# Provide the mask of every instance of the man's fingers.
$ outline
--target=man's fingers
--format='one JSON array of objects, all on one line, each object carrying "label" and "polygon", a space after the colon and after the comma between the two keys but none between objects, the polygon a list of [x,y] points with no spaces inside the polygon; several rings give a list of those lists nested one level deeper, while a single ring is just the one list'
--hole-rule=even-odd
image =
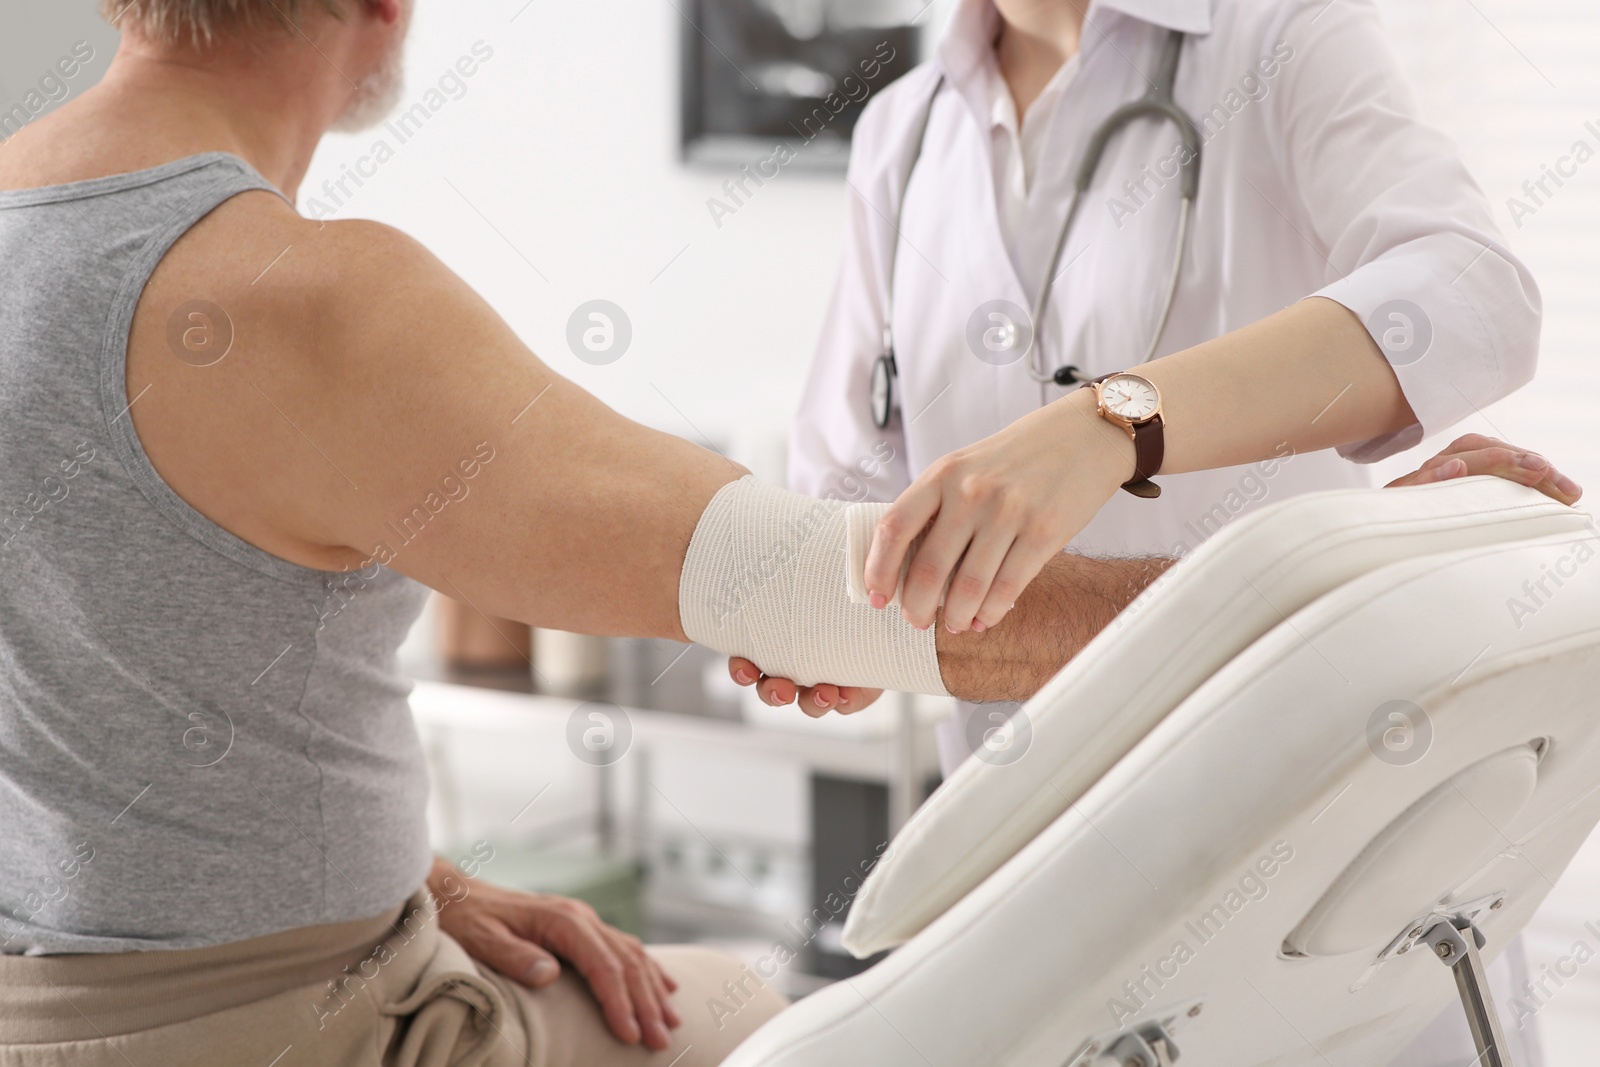
[{"label": "man's fingers", "polygon": [[519,965],[519,969],[514,974],[518,981],[532,988],[543,988],[555,982],[561,974],[560,962],[551,954],[528,942],[518,938],[518,943],[533,951],[526,954],[527,960],[526,966]]},{"label": "man's fingers", "polygon": [[665,994],[656,984],[651,962],[638,939],[606,927],[605,932],[611,938],[613,950],[621,965],[634,1016],[646,1047],[660,1052],[669,1046],[671,1040],[663,1009]]},{"label": "man's fingers", "polygon": [[729,669],[730,675],[736,683],[742,686],[754,685],[761,678],[761,671],[753,662],[742,657],[731,657],[729,661]]},{"label": "man's fingers", "polygon": [[617,1038],[627,1044],[638,1044],[643,1037],[630,989],[626,968],[605,935],[603,925],[573,909],[549,924],[542,940],[568,960],[584,978],[599,1005],[610,1029]]},{"label": "man's fingers", "polygon": [[874,703],[884,692],[880,689],[857,687],[841,687],[836,709],[842,715],[852,714]]},{"label": "man's fingers", "polygon": [[757,693],[764,702],[773,706],[783,706],[794,702],[798,690],[793,682],[788,679],[775,677],[765,677],[757,684]]},{"label": "man's fingers", "polygon": [[556,981],[561,972],[559,962],[549,952],[514,932],[500,920],[484,916],[456,934],[472,956],[512,979],[531,988],[542,988]]},{"label": "man's fingers", "polygon": [[801,688],[799,695],[799,706],[809,717],[820,717],[836,706],[840,692],[838,687],[828,684],[822,684],[815,687]]},{"label": "man's fingers", "polygon": [[877,524],[865,563],[865,586],[874,607],[883,608],[893,597],[898,587],[902,568],[909,546],[939,511],[940,492],[936,485],[920,479],[898,498]]},{"label": "man's fingers", "polygon": [[667,1026],[674,1029],[682,1025],[682,1019],[670,999],[678,985],[661,966],[657,959],[646,949],[643,952],[644,965],[661,1006],[662,1014]]}]

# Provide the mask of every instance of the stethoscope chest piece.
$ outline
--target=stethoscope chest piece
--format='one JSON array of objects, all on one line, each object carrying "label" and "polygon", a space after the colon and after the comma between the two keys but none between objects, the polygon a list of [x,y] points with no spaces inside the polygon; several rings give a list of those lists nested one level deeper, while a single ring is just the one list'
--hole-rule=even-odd
[{"label": "stethoscope chest piece", "polygon": [[893,413],[896,399],[895,392],[896,367],[892,350],[879,355],[874,363],[871,378],[871,406],[874,425],[880,430],[888,427]]}]

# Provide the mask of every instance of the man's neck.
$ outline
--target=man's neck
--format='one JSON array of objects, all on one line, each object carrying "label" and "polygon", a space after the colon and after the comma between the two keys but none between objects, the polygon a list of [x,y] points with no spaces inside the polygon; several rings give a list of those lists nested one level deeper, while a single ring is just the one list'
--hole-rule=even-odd
[{"label": "man's neck", "polygon": [[226,150],[243,158],[292,200],[323,134],[343,106],[350,88],[331,61],[307,42],[287,40],[277,47],[293,51],[287,63],[282,54],[253,53],[246,47],[219,46],[204,57],[123,45],[97,91],[102,106],[122,108],[174,155]]},{"label": "man's neck", "polygon": [[995,46],[999,69],[1011,93],[1019,121],[1055,74],[1079,49],[1086,0],[1004,0],[998,6],[1002,15],[1002,29]]}]

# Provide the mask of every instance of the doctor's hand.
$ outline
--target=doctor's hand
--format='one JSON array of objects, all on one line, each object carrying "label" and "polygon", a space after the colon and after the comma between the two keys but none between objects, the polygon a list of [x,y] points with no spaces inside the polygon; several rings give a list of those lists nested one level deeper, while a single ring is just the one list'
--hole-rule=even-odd
[{"label": "doctor's hand", "polygon": [[813,687],[802,687],[785,678],[764,675],[753,661],[740,657],[732,657],[729,662],[729,671],[735,682],[742,686],[756,685],[761,699],[769,705],[780,706],[796,702],[804,713],[813,718],[819,718],[835,709],[841,714],[851,714],[868,706],[878,699],[883,691],[878,689],[820,684]]},{"label": "doctor's hand", "polygon": [[426,884],[439,905],[439,926],[477,960],[529,988],[542,989],[558,980],[564,961],[584,977],[612,1033],[623,1043],[661,1051],[671,1046],[669,1031],[683,1022],[668,998],[678,987],[636,938],[603,923],[589,904],[560,897],[514,891],[469,878],[444,859],[437,857]]},{"label": "doctor's hand", "polygon": [[1534,488],[1563,504],[1573,505],[1581,496],[1584,490],[1542,456],[1491,437],[1469,433],[1457,439],[1415,471],[1392,481],[1386,487],[1418,485],[1474,475],[1493,475]]},{"label": "doctor's hand", "polygon": [[893,597],[905,567],[900,609],[911,624],[924,629],[934,623],[944,591],[944,623],[951,633],[982,631],[998,624],[1047,561],[1070,542],[1135,471],[1135,449],[1127,433],[1096,414],[1094,391],[1083,388],[1037,410],[987,438],[934,461],[880,518],[865,564],[865,584],[874,607],[883,608]]}]

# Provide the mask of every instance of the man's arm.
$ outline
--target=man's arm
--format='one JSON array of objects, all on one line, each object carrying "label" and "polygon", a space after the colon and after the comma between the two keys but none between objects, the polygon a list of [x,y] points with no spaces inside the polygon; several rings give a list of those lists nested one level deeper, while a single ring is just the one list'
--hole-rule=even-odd
[{"label": "man's arm", "polygon": [[[579,632],[684,639],[678,616],[678,576],[696,521],[717,489],[746,472],[711,451],[623,418],[541,362],[476,292],[418,244],[388,227],[363,222],[317,225],[254,193],[227,203],[181,241],[153,277],[136,315],[126,382],[136,428],[157,470],[188,503],[244,540],[295,563],[322,569],[358,568],[375,559],[489,615]],[[168,351],[167,330],[174,311],[201,296],[221,306],[234,336],[232,351],[214,366],[196,367]]]},{"label": "man's arm", "polygon": [[[712,497],[746,472],[715,453],[623,418],[543,364],[481,298],[425,249],[395,231],[370,223],[315,225],[260,197],[227,203],[181,241],[153,277],[137,314],[126,382],[136,428],[156,468],[187,502],[243,539],[293,562],[329,571],[380,562],[491,615],[577,632],[685,639],[680,613],[680,578],[688,546]],[[988,700],[1034,690],[1104,622],[1096,614],[1064,627],[1059,611],[1069,589],[1103,593],[1093,609],[1108,618],[1127,597],[1124,578],[1090,574],[1087,561],[1053,573],[1022,599],[1019,618],[1002,631],[939,645],[947,688]],[[226,359],[203,368],[178,358],[166,346],[171,313],[202,294],[224,308],[236,340]]]},{"label": "man's arm", "polygon": [[969,631],[956,636],[936,621],[939,665],[947,689],[956,697],[973,701],[1025,700],[1031,697],[1119,613],[1176,560],[1160,557],[1102,558],[1058,552],[1019,597],[1014,608],[998,626],[980,633]]}]

